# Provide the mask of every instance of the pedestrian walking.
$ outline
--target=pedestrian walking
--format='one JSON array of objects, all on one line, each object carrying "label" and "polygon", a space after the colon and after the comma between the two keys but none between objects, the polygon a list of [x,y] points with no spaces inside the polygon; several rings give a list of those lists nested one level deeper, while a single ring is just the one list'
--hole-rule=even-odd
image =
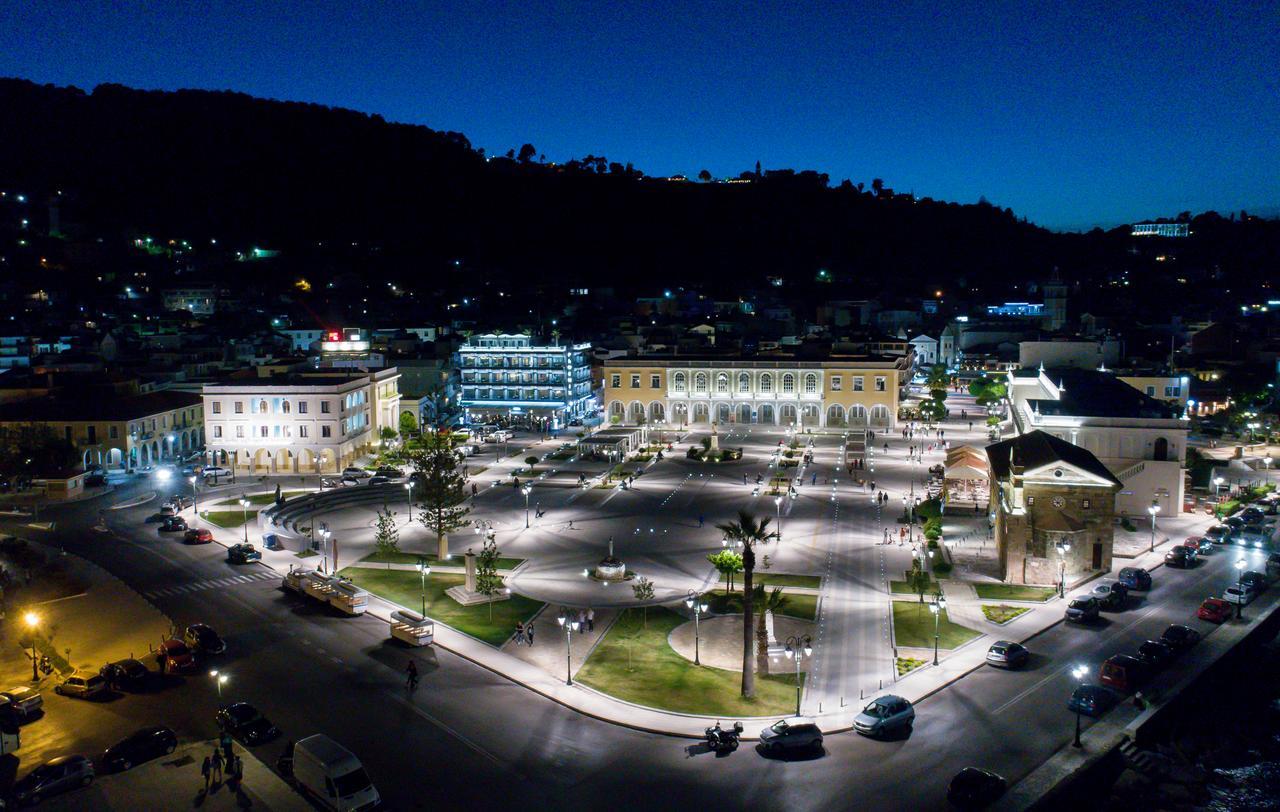
[{"label": "pedestrian walking", "polygon": [[587,622],[588,632],[594,632],[594,609],[589,607],[587,610]]},{"label": "pedestrian walking", "polygon": [[812,475],[811,484],[812,485],[816,485],[817,474],[815,471]]},{"label": "pedestrian walking", "polygon": [[415,662],[410,660],[406,668],[406,674],[407,678],[406,682],[407,686],[410,690],[416,689],[419,677],[418,674],[418,670]]},{"label": "pedestrian walking", "polygon": [[238,756],[234,756],[230,762],[228,768],[234,781],[238,784],[243,781],[243,762],[242,758]]},{"label": "pedestrian walking", "polygon": [[471,485],[471,493],[474,498],[477,494],[477,484],[473,482]]},{"label": "pedestrian walking", "polygon": [[220,738],[220,742],[223,752],[225,764],[232,764],[233,752],[233,740],[230,734],[224,731]]},{"label": "pedestrian walking", "polygon": [[523,622],[517,622],[516,625],[514,637],[517,646],[521,645],[525,639],[525,628]]},{"label": "pedestrian walking", "polygon": [[587,619],[585,610],[579,608],[578,613],[578,630],[580,634],[584,633],[586,630]]},{"label": "pedestrian walking", "polygon": [[214,775],[213,782],[218,783],[222,780],[223,768],[223,758],[221,753],[216,747],[210,759],[211,772]]},{"label": "pedestrian walking", "polygon": [[568,523],[568,528],[566,528],[571,530],[574,529],[574,522],[571,518]]},{"label": "pedestrian walking", "polygon": [[534,641],[535,627],[532,621],[525,626],[525,634],[527,645],[532,648]]},{"label": "pedestrian walking", "polygon": [[211,760],[207,755],[203,760],[201,768],[201,773],[204,780],[204,785],[205,791],[208,791],[210,785],[211,769]]},{"label": "pedestrian walking", "polygon": [[704,516],[703,515],[699,515],[698,520],[699,526],[700,528],[704,526],[705,520]]}]

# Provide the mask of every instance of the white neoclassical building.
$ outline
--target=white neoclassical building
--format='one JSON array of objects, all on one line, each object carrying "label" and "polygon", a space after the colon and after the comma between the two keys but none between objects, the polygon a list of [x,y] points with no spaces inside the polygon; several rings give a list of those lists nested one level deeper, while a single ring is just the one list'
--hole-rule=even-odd
[{"label": "white neoclassical building", "polygon": [[239,475],[335,473],[377,447],[383,427],[397,430],[399,415],[398,370],[394,367],[366,372],[329,370],[264,378],[233,379],[203,386],[207,446],[214,462],[231,468]]}]

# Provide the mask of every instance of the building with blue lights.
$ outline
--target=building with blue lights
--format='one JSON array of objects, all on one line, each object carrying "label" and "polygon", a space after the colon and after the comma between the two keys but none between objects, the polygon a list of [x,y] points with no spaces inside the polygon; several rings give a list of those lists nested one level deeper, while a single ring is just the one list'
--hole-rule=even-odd
[{"label": "building with blue lights", "polygon": [[521,334],[487,334],[472,336],[458,349],[458,363],[462,387],[461,404],[467,424],[484,423],[499,419],[517,423],[556,429],[592,413],[594,403],[591,386],[590,361],[591,343],[535,345],[530,336]]}]

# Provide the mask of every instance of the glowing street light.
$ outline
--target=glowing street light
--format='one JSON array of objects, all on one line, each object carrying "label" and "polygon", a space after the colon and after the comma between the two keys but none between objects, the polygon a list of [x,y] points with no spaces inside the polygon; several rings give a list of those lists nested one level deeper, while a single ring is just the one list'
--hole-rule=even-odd
[{"label": "glowing street light", "polygon": [[242,508],[242,523],[244,530],[244,543],[248,544],[248,538],[247,533],[248,529],[247,524],[247,510],[251,503],[247,497],[242,496],[239,501],[239,503]]},{"label": "glowing street light", "polygon": [[1147,512],[1151,515],[1151,531],[1149,552],[1154,552],[1154,542],[1156,527],[1156,516],[1161,510],[1161,506],[1154,502],[1147,508]]},{"label": "glowing street light", "polygon": [[222,697],[222,686],[229,678],[227,674],[215,670],[211,670],[208,675],[214,680],[218,693],[219,700],[221,701]]},{"label": "glowing street light", "polygon": [[427,559],[423,556],[419,556],[416,566],[416,568],[420,575],[421,585],[421,614],[425,619],[425,607],[426,603],[425,586],[426,577],[430,574],[431,570]]},{"label": "glowing street light", "polygon": [[812,657],[812,640],[809,635],[788,637],[785,644],[785,654],[788,659],[794,660],[796,672],[796,716],[801,716],[801,692],[800,669],[801,654],[806,658]]},{"label": "glowing street light", "polygon": [[34,611],[27,611],[23,618],[24,622],[30,631],[31,639],[32,682],[37,682],[39,678],[37,670],[36,635],[39,622],[39,617]]},{"label": "glowing street light", "polygon": [[572,620],[568,614],[568,610],[563,610],[557,617],[557,622],[565,630],[566,648],[566,684],[572,686],[572,664],[571,660],[572,642],[572,633],[578,631],[580,625],[575,616]]},{"label": "glowing street light", "polygon": [[700,630],[699,623],[701,613],[706,612],[708,608],[708,604],[704,601],[693,591],[689,591],[685,601],[685,606],[693,611],[695,619],[695,665],[700,665]]},{"label": "glowing street light", "polygon": [[[1076,717],[1075,737],[1072,745],[1077,748],[1082,748],[1081,735],[1081,713],[1078,707],[1075,711]],[[1077,665],[1071,672],[1073,678],[1082,685],[1085,677],[1089,670],[1087,666],[1083,665]]]},{"label": "glowing street light", "polygon": [[531,491],[531,486],[527,484],[520,489],[524,496],[526,505],[526,528],[527,530],[530,526],[529,498]]},{"label": "glowing street light", "polygon": [[777,496],[774,500],[775,504],[778,528],[777,533],[777,539],[780,543],[782,539],[781,526],[781,513],[780,515],[782,501],[783,501],[781,496]]}]

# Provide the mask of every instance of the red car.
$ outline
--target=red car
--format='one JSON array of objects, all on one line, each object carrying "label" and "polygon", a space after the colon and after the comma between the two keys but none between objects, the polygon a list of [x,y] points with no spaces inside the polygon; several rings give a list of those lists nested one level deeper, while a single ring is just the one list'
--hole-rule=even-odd
[{"label": "red car", "polygon": [[211,543],[213,539],[211,531],[206,528],[188,529],[184,536],[185,543],[192,544],[206,544]]},{"label": "red car", "polygon": [[1221,623],[1229,619],[1233,611],[1231,604],[1219,598],[1208,598],[1200,606],[1197,613],[1198,618],[1212,622]]},{"label": "red car", "polygon": [[155,654],[161,673],[192,673],[196,668],[196,662],[193,654],[183,641],[175,639],[169,639],[162,642]]}]

